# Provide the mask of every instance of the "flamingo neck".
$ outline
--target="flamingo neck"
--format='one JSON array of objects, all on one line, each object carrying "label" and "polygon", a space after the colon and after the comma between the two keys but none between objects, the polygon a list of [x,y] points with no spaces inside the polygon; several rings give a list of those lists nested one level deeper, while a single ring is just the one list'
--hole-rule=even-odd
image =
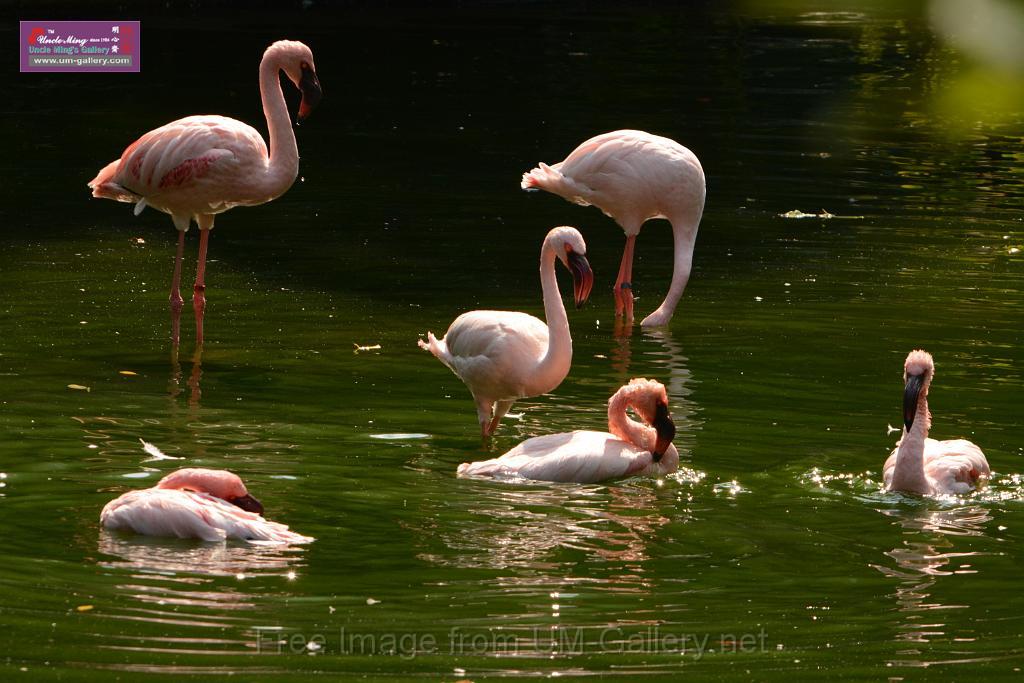
[{"label": "flamingo neck", "polygon": [[673,273],[669,289],[664,300],[650,317],[650,324],[667,324],[674,314],[677,305],[687,285],[691,273],[693,252],[697,232],[702,213],[702,206],[697,208],[696,213],[674,218],[670,221],[673,229],[674,241],[674,250]]},{"label": "flamingo neck", "polygon": [[654,448],[656,437],[656,430],[629,417],[627,410],[631,396],[628,392],[620,390],[609,400],[608,409],[608,417],[609,431],[618,438],[634,445],[644,450],[650,450]]},{"label": "flamingo neck", "polygon": [[554,389],[568,373],[572,358],[572,344],[566,311],[560,293],[555,272],[556,255],[554,246],[545,241],[541,254],[540,265],[540,277],[542,286],[545,316],[549,334],[548,347],[537,368],[535,389],[541,389],[535,393],[545,393]]},{"label": "flamingo neck", "polygon": [[267,51],[260,64],[260,88],[262,104],[268,127],[270,140],[267,172],[262,184],[262,201],[268,201],[279,196],[289,189],[297,176],[299,159],[296,140],[280,83],[280,73],[282,66],[281,55],[275,51]]},{"label": "flamingo neck", "polygon": [[932,490],[925,473],[924,464],[924,451],[931,423],[931,417],[927,401],[927,384],[921,391],[913,423],[909,431],[905,429],[899,443],[891,483],[889,489],[921,494],[930,494]]}]

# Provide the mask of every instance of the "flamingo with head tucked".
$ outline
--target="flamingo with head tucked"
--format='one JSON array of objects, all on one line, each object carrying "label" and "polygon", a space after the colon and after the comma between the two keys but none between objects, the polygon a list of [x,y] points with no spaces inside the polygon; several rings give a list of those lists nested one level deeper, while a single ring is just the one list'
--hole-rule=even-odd
[{"label": "flamingo with head tucked", "polygon": [[581,144],[563,161],[549,166],[543,163],[522,176],[521,187],[526,190],[539,189],[551,192],[579,205],[594,205],[618,223],[626,233],[626,243],[614,289],[617,315],[633,320],[632,269],[634,245],[643,223],[652,218],[667,218],[672,226],[675,246],[673,274],[669,290],[662,304],[642,321],[642,326],[661,326],[669,323],[690,276],[694,245],[705,202],[705,178],[700,162],[691,151],[671,139],[635,130],[619,130],[594,137]]},{"label": "flamingo with head tucked", "polygon": [[426,340],[417,340],[420,347],[431,352],[467,385],[475,399],[482,435],[487,438],[494,432],[500,420],[518,399],[547,393],[557,388],[569,371],[572,357],[572,342],[566,313],[559,290],[555,272],[555,260],[559,260],[573,273],[575,305],[579,308],[588,298],[593,282],[593,274],[586,258],[586,245],[579,231],[571,227],[556,227],[547,234],[541,249],[540,268],[546,323],[531,315],[519,312],[480,310],[464,313],[452,322],[443,338],[439,340],[429,331]]},{"label": "flamingo with head tucked", "polygon": [[[679,454],[672,442],[676,430],[670,415],[666,390],[660,382],[637,378],[620,388],[610,399],[608,405],[609,433],[583,430],[530,438],[498,458],[459,465],[458,476],[476,477],[517,478],[561,482],[593,483],[618,478],[643,475],[662,476],[678,469]],[[627,416],[627,408],[631,408],[644,420],[643,425]]]},{"label": "flamingo with head tucked", "polygon": [[239,120],[215,115],[190,116],[172,122],[147,133],[127,147],[119,159],[107,164],[89,184],[94,196],[134,203],[137,216],[147,205],[171,215],[179,235],[170,298],[172,317],[172,340],[176,346],[180,335],[180,314],[183,304],[179,288],[185,235],[194,219],[200,230],[199,254],[193,299],[197,343],[202,345],[205,304],[205,270],[208,239],[216,215],[237,206],[259,205],[277,198],[289,189],[297,176],[299,158],[295,139],[278,75],[282,70],[303,94],[296,121],[303,121],[322,96],[310,49],[299,41],[278,41],[266,48],[259,70],[261,96],[270,136],[270,151],[258,131]]},{"label": "flamingo with head tucked", "polygon": [[263,519],[263,505],[249,494],[241,479],[230,471],[199,468],[185,468],[167,475],[152,488],[128,492],[108,503],[101,512],[100,520],[103,527],[113,530],[129,530],[143,535],[201,539],[205,541],[222,541],[226,539],[270,541],[284,543],[308,543],[315,539],[290,531],[287,525]]},{"label": "flamingo with head tucked", "polygon": [[927,398],[930,385],[934,375],[934,361],[930,354],[922,350],[914,350],[907,356],[904,369],[905,386],[903,403],[904,429],[901,439],[885,463],[883,473],[885,490],[931,495],[953,495],[966,493],[974,489],[982,479],[990,476],[990,467],[981,449],[972,442],[962,439],[938,441],[927,437],[932,423]]}]

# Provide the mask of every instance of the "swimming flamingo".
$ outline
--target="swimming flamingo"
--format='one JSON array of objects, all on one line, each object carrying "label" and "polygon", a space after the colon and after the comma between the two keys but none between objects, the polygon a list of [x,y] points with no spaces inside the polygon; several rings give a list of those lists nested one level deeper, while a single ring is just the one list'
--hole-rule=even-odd
[{"label": "swimming flamingo", "polygon": [[489,437],[517,399],[543,394],[556,389],[568,373],[572,357],[572,344],[568,322],[556,279],[554,263],[557,257],[571,272],[574,282],[574,296],[577,309],[588,299],[593,283],[593,274],[586,258],[586,245],[579,231],[571,227],[557,227],[548,232],[542,246],[540,268],[546,323],[531,315],[519,312],[480,310],[464,313],[454,320],[440,341],[429,331],[427,341],[417,340],[420,347],[431,352],[467,385],[475,399],[481,431],[484,437]]},{"label": "swimming flamingo", "polygon": [[[530,438],[498,458],[459,465],[457,472],[459,476],[518,478],[562,482],[593,483],[615,478],[642,475],[662,476],[678,469],[679,453],[672,443],[675,433],[675,426],[669,414],[667,393],[664,386],[656,381],[636,378],[622,387],[608,400],[608,432],[577,431]],[[634,421],[625,412],[631,406],[646,424]]]},{"label": "swimming flamingo", "polygon": [[261,97],[270,135],[270,152],[258,131],[241,121],[216,115],[188,116],[148,132],[127,147],[119,159],[106,165],[89,184],[93,196],[135,203],[136,216],[148,205],[171,215],[179,236],[170,299],[173,344],[178,345],[182,299],[179,288],[185,234],[194,218],[200,230],[200,245],[193,299],[197,344],[203,344],[203,316],[205,309],[205,270],[208,239],[216,215],[234,207],[258,205],[275,199],[289,189],[297,176],[299,158],[296,143],[278,75],[282,70],[303,94],[296,122],[303,122],[322,96],[309,47],[298,41],[278,41],[269,46],[262,57],[259,72]]},{"label": "swimming flamingo", "polygon": [[249,494],[241,479],[230,471],[199,468],[184,468],[167,475],[152,488],[128,492],[108,503],[101,512],[100,520],[103,527],[113,530],[130,530],[143,535],[201,539],[205,541],[221,541],[228,539],[269,541],[284,543],[308,543],[315,539],[290,531],[286,525],[263,519],[263,506]]},{"label": "swimming flamingo", "polygon": [[926,398],[934,375],[934,363],[931,355],[923,350],[914,350],[906,357],[904,374],[905,388],[903,406],[905,428],[902,437],[884,465],[884,483],[886,490],[932,495],[962,494],[971,491],[981,479],[990,476],[990,466],[980,448],[971,442],[963,439],[938,441],[927,437],[932,421]]},{"label": "swimming flamingo", "polygon": [[671,139],[635,130],[619,130],[594,137],[581,144],[563,161],[550,166],[543,163],[522,176],[521,187],[525,190],[539,189],[549,191],[577,204],[595,206],[618,223],[626,233],[626,243],[614,289],[617,315],[633,321],[632,265],[635,240],[643,224],[651,218],[667,218],[672,225],[675,248],[673,274],[669,290],[662,304],[641,322],[641,326],[661,326],[669,323],[689,278],[695,240],[705,201],[705,178],[700,162],[691,151]]}]

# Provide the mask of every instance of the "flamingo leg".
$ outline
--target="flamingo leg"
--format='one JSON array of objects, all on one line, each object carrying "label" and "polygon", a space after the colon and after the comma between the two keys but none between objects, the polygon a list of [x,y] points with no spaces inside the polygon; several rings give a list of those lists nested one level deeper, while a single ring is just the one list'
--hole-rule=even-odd
[{"label": "flamingo leg", "polygon": [[494,410],[494,415],[489,424],[487,436],[493,434],[496,429],[501,418],[505,416],[514,404],[514,401],[500,400],[496,402]]},{"label": "flamingo leg", "polygon": [[633,318],[632,267],[636,235],[628,235],[614,288],[616,316],[622,316],[630,322]]},{"label": "flamingo leg", "polygon": [[169,298],[172,328],[172,339],[173,347],[176,349],[179,343],[180,335],[180,314],[183,307],[183,300],[180,291],[180,282],[184,245],[185,231],[179,229],[175,263],[171,289]]},{"label": "flamingo leg", "polygon": [[193,303],[196,325],[196,343],[201,346],[204,340],[203,323],[206,304],[205,291],[205,270],[210,229],[200,227],[200,243],[196,278],[194,286]]}]

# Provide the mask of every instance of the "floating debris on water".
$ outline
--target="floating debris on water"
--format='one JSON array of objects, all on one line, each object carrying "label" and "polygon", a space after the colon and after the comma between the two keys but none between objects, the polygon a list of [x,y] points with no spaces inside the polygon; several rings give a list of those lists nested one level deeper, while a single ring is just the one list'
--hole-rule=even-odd
[{"label": "floating debris on water", "polygon": [[370,345],[361,345],[353,342],[354,349],[354,353],[357,354],[361,352],[370,351],[378,351],[382,348],[380,344]]},{"label": "floating debris on water", "polygon": [[138,376],[138,373],[128,370],[122,370],[118,373],[123,376]]},{"label": "floating debris on water", "polygon": [[779,217],[790,219],[805,219],[809,218],[830,219],[864,219],[864,216],[843,216],[834,214],[822,208],[820,213],[805,213],[799,209],[795,209],[784,213],[778,214]]}]

